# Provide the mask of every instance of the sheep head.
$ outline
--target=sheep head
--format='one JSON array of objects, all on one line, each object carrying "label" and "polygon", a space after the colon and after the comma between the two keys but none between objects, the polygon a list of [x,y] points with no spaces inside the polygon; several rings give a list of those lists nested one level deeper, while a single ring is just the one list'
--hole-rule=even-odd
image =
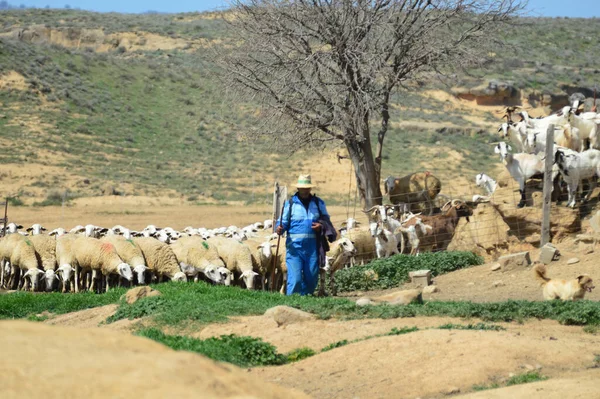
[{"label": "sheep head", "polygon": [[44,276],[44,272],[42,270],[36,269],[30,269],[24,274],[23,278],[27,279],[28,277],[31,282],[31,287],[32,291],[37,291],[39,287],[40,278]]},{"label": "sheep head", "polygon": [[219,267],[217,270],[221,277],[222,281],[225,286],[229,286],[231,285],[232,275],[231,271],[229,270],[225,267]]},{"label": "sheep head", "polygon": [[71,277],[72,277],[74,272],[74,268],[69,264],[63,264],[57,268],[57,273],[59,277],[62,281],[63,282],[63,286],[62,291],[63,293],[67,291],[67,288],[70,284]]},{"label": "sheep head", "polygon": [[53,290],[54,284],[57,278],[55,271],[50,269],[51,270],[46,270],[44,274],[45,274],[44,279],[45,277],[45,288],[47,292],[49,292]]},{"label": "sheep head", "polygon": [[138,284],[142,285],[146,284],[145,279],[145,273],[148,269],[149,268],[145,265],[138,265],[133,268],[133,272],[136,275]]},{"label": "sheep head", "polygon": [[133,278],[133,273],[130,266],[126,263],[120,263],[117,267],[118,274],[122,277],[131,282]]},{"label": "sheep head", "polygon": [[218,270],[219,269],[216,265],[210,264],[203,269],[203,274],[210,280],[217,284],[221,284],[223,282],[220,274]]},{"label": "sheep head", "polygon": [[181,282],[185,282],[187,281],[187,277],[185,273],[181,272],[177,272],[171,279],[171,281]]},{"label": "sheep head", "polygon": [[243,279],[247,289],[251,290],[254,289],[254,278],[259,274],[251,270],[244,270],[246,271],[242,272],[241,277]]}]

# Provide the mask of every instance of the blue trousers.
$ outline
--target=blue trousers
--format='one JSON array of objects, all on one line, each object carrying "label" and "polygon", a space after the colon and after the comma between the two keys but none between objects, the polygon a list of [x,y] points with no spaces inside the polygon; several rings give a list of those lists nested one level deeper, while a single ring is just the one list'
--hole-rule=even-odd
[{"label": "blue trousers", "polygon": [[286,295],[298,294],[302,295],[313,294],[318,284],[319,273],[318,256],[316,245],[316,239],[304,239],[301,246],[296,243],[290,243],[287,247],[286,260],[287,270],[287,280]]}]

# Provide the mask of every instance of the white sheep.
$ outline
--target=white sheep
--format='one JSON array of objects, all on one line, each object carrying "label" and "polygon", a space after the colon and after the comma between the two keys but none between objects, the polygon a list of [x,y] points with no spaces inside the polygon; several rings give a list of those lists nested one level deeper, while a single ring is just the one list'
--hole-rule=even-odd
[{"label": "white sheep", "polygon": [[47,235],[35,235],[29,238],[33,245],[35,250],[38,255],[41,262],[41,266],[44,271],[45,283],[45,287],[46,291],[52,291],[57,280],[56,270],[57,266],[56,251],[56,239]]},{"label": "white sheep", "polygon": [[274,258],[273,248],[277,247],[268,240],[262,242],[254,240],[247,240],[242,243],[249,248],[251,252],[254,269],[261,278],[261,284],[263,291],[265,288],[265,283],[267,276],[270,276],[273,269],[273,256]]},{"label": "white sheep", "polygon": [[205,241],[200,237],[195,236],[191,237],[183,237],[170,245],[179,263],[181,270],[189,277],[193,277],[196,283],[201,272],[210,280],[218,284],[230,285],[231,281],[231,274],[223,261],[219,256],[216,246]]},{"label": "white sheep", "polygon": [[343,268],[346,263],[357,253],[354,244],[349,239],[344,237],[332,243],[329,250],[326,255],[326,262],[324,268],[320,269],[319,293],[320,297],[325,295],[325,277],[326,273],[329,275],[330,291],[332,295],[336,295],[334,279],[335,272]]},{"label": "white sheep", "polygon": [[66,230],[63,228],[57,228],[53,230],[47,235],[51,236],[55,236],[55,238],[57,238],[67,234]]},{"label": "white sheep", "polygon": [[[118,256],[115,246],[108,242],[104,242],[90,237],[80,236],[75,239],[72,244],[73,258],[76,265],[76,272],[79,269],[92,271],[92,282],[89,289],[94,291],[96,278],[99,278],[101,273],[105,280],[105,288],[107,292],[110,288],[110,275],[117,275],[131,282],[133,278],[131,267]],[[76,290],[78,289],[76,283]]]},{"label": "white sheep", "polygon": [[141,285],[146,284],[145,274],[148,269],[141,249],[133,240],[120,236],[106,236],[101,239],[101,241],[111,243],[115,248],[120,258],[131,267],[134,274],[137,278],[137,282]]},{"label": "white sheep", "polygon": [[[39,265],[33,244],[30,239],[19,234],[10,234],[0,239],[0,258],[4,261],[9,261],[11,266],[11,272],[8,281],[6,281],[7,276],[3,276],[3,282],[7,282],[7,287],[12,289],[16,288],[20,289],[24,286],[27,290],[31,281],[31,290],[36,291],[39,286],[39,279],[44,277],[44,272],[38,268]],[[21,280],[19,283],[19,271]]]},{"label": "white sheep", "polygon": [[508,170],[511,176],[519,185],[519,191],[521,195],[521,199],[517,206],[519,208],[525,207],[526,201],[525,184],[528,179],[537,174],[544,174],[544,160],[536,155],[523,153],[513,154],[509,152],[513,149],[504,142],[500,142],[495,147],[494,152],[500,155],[501,160]]},{"label": "white sheep", "polygon": [[23,226],[10,222],[6,227],[6,234],[13,234],[18,233],[18,230],[23,228]]},{"label": "white sheep", "polygon": [[268,230],[273,228],[273,220],[271,219],[265,219],[263,223],[263,228],[264,230]]},{"label": "white sheep", "polygon": [[590,189],[583,201],[588,201],[596,185],[596,178],[600,176],[600,151],[595,149],[590,149],[580,153],[566,153],[564,149],[558,149],[555,154],[555,162],[559,169],[562,176],[568,186],[568,201],[567,206],[574,208],[576,204],[576,197],[578,185],[582,179],[590,179]]},{"label": "white sheep", "polygon": [[28,231],[31,236],[43,234],[47,229],[40,224],[33,224],[33,225],[25,230]]},{"label": "white sheep", "polygon": [[239,273],[239,277],[244,281],[247,289],[254,289],[254,279],[258,274],[253,270],[252,257],[250,249],[239,241],[234,239],[230,239],[223,237],[214,237],[206,241],[211,245],[215,245],[220,258],[224,261],[227,268],[233,273]]},{"label": "white sheep", "polygon": [[78,235],[72,234],[68,234],[56,238],[56,255],[58,267],[56,271],[62,283],[62,287],[61,291],[64,293],[71,289],[71,282],[73,279],[73,288],[77,293],[79,289],[79,283],[78,276],[76,272],[76,266],[73,249],[72,251],[73,242],[78,238]]},{"label": "white sheep", "polygon": [[133,239],[141,250],[149,270],[160,282],[166,277],[173,281],[187,281],[186,275],[180,270],[178,260],[170,246],[153,238],[143,237]]}]

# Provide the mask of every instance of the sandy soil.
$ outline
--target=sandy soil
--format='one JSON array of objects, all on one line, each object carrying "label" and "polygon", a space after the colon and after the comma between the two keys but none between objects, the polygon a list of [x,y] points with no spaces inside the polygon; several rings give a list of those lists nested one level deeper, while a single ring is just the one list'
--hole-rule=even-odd
[{"label": "sandy soil", "polygon": [[198,355],[187,352],[176,352],[147,339],[99,329],[80,330],[66,327],[51,327],[36,323],[17,321],[1,321],[0,326],[0,345],[3,349],[0,364],[0,394],[2,398],[56,398],[75,397],[98,398],[125,398],[134,395],[145,398],[304,398],[304,394],[260,381],[235,367],[214,362]]}]

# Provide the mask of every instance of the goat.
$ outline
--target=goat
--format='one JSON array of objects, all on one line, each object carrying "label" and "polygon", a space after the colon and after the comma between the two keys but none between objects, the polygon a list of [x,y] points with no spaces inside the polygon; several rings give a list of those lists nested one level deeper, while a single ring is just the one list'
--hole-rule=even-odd
[{"label": "goat", "polygon": [[486,191],[488,196],[491,196],[495,191],[497,187],[497,182],[489,176],[482,172],[477,175],[475,180],[476,186],[481,187],[483,187]]},{"label": "goat", "polygon": [[509,138],[513,143],[518,144],[522,152],[525,152],[525,144],[524,140],[527,135],[527,125],[524,120],[518,123],[506,122],[501,124],[498,130],[498,133],[502,133],[502,136],[504,139]]},{"label": "goat", "polygon": [[583,201],[588,201],[596,185],[596,177],[600,177],[600,150],[590,149],[580,153],[573,153],[569,154],[560,149],[556,151],[554,162],[558,167],[563,178],[566,182],[568,187],[568,201],[567,206],[574,208],[576,204],[576,194],[579,183],[582,179],[590,179],[590,189]]},{"label": "goat", "polygon": [[417,251],[422,248],[432,251],[445,251],[452,240],[457,225],[461,217],[466,217],[469,222],[469,217],[473,214],[472,210],[465,202],[455,199],[445,204],[442,208],[442,214],[430,216],[422,216],[418,218],[413,218],[406,222],[403,228],[408,229],[413,225],[416,231],[417,225],[422,224],[421,229],[422,236],[418,237]]},{"label": "goat", "polygon": [[432,202],[441,190],[441,183],[439,179],[427,171],[427,172],[414,173],[400,178],[390,176],[384,180],[384,192],[389,195],[390,202],[394,204],[407,203],[414,207],[419,205],[425,203],[428,209],[430,215],[433,211],[433,206]]},{"label": "goat", "polygon": [[579,129],[579,136],[582,140],[589,139],[590,141],[590,148],[598,148],[598,125],[595,120],[585,119],[575,114],[574,110],[570,106],[569,108],[567,118],[568,122],[574,127]]},{"label": "goat", "polygon": [[421,218],[417,218],[415,224],[407,227],[400,227],[399,230],[403,233],[407,234],[407,237],[411,247],[410,255],[419,255],[420,238],[426,235],[428,230],[433,230],[433,227],[429,225],[423,224]]},{"label": "goat", "polygon": [[393,231],[389,230],[385,227],[383,222],[379,221],[370,223],[371,236],[375,239],[375,243],[377,258],[382,259],[380,258],[388,257],[394,254],[398,254],[398,239]]},{"label": "goat", "polygon": [[536,155],[523,153],[513,154],[509,152],[513,149],[504,142],[500,142],[495,147],[495,153],[499,154],[502,161],[508,170],[511,176],[519,185],[519,190],[521,197],[520,201],[516,207],[521,208],[525,206],[526,202],[525,184],[528,179],[537,174],[544,174],[544,160]]}]

